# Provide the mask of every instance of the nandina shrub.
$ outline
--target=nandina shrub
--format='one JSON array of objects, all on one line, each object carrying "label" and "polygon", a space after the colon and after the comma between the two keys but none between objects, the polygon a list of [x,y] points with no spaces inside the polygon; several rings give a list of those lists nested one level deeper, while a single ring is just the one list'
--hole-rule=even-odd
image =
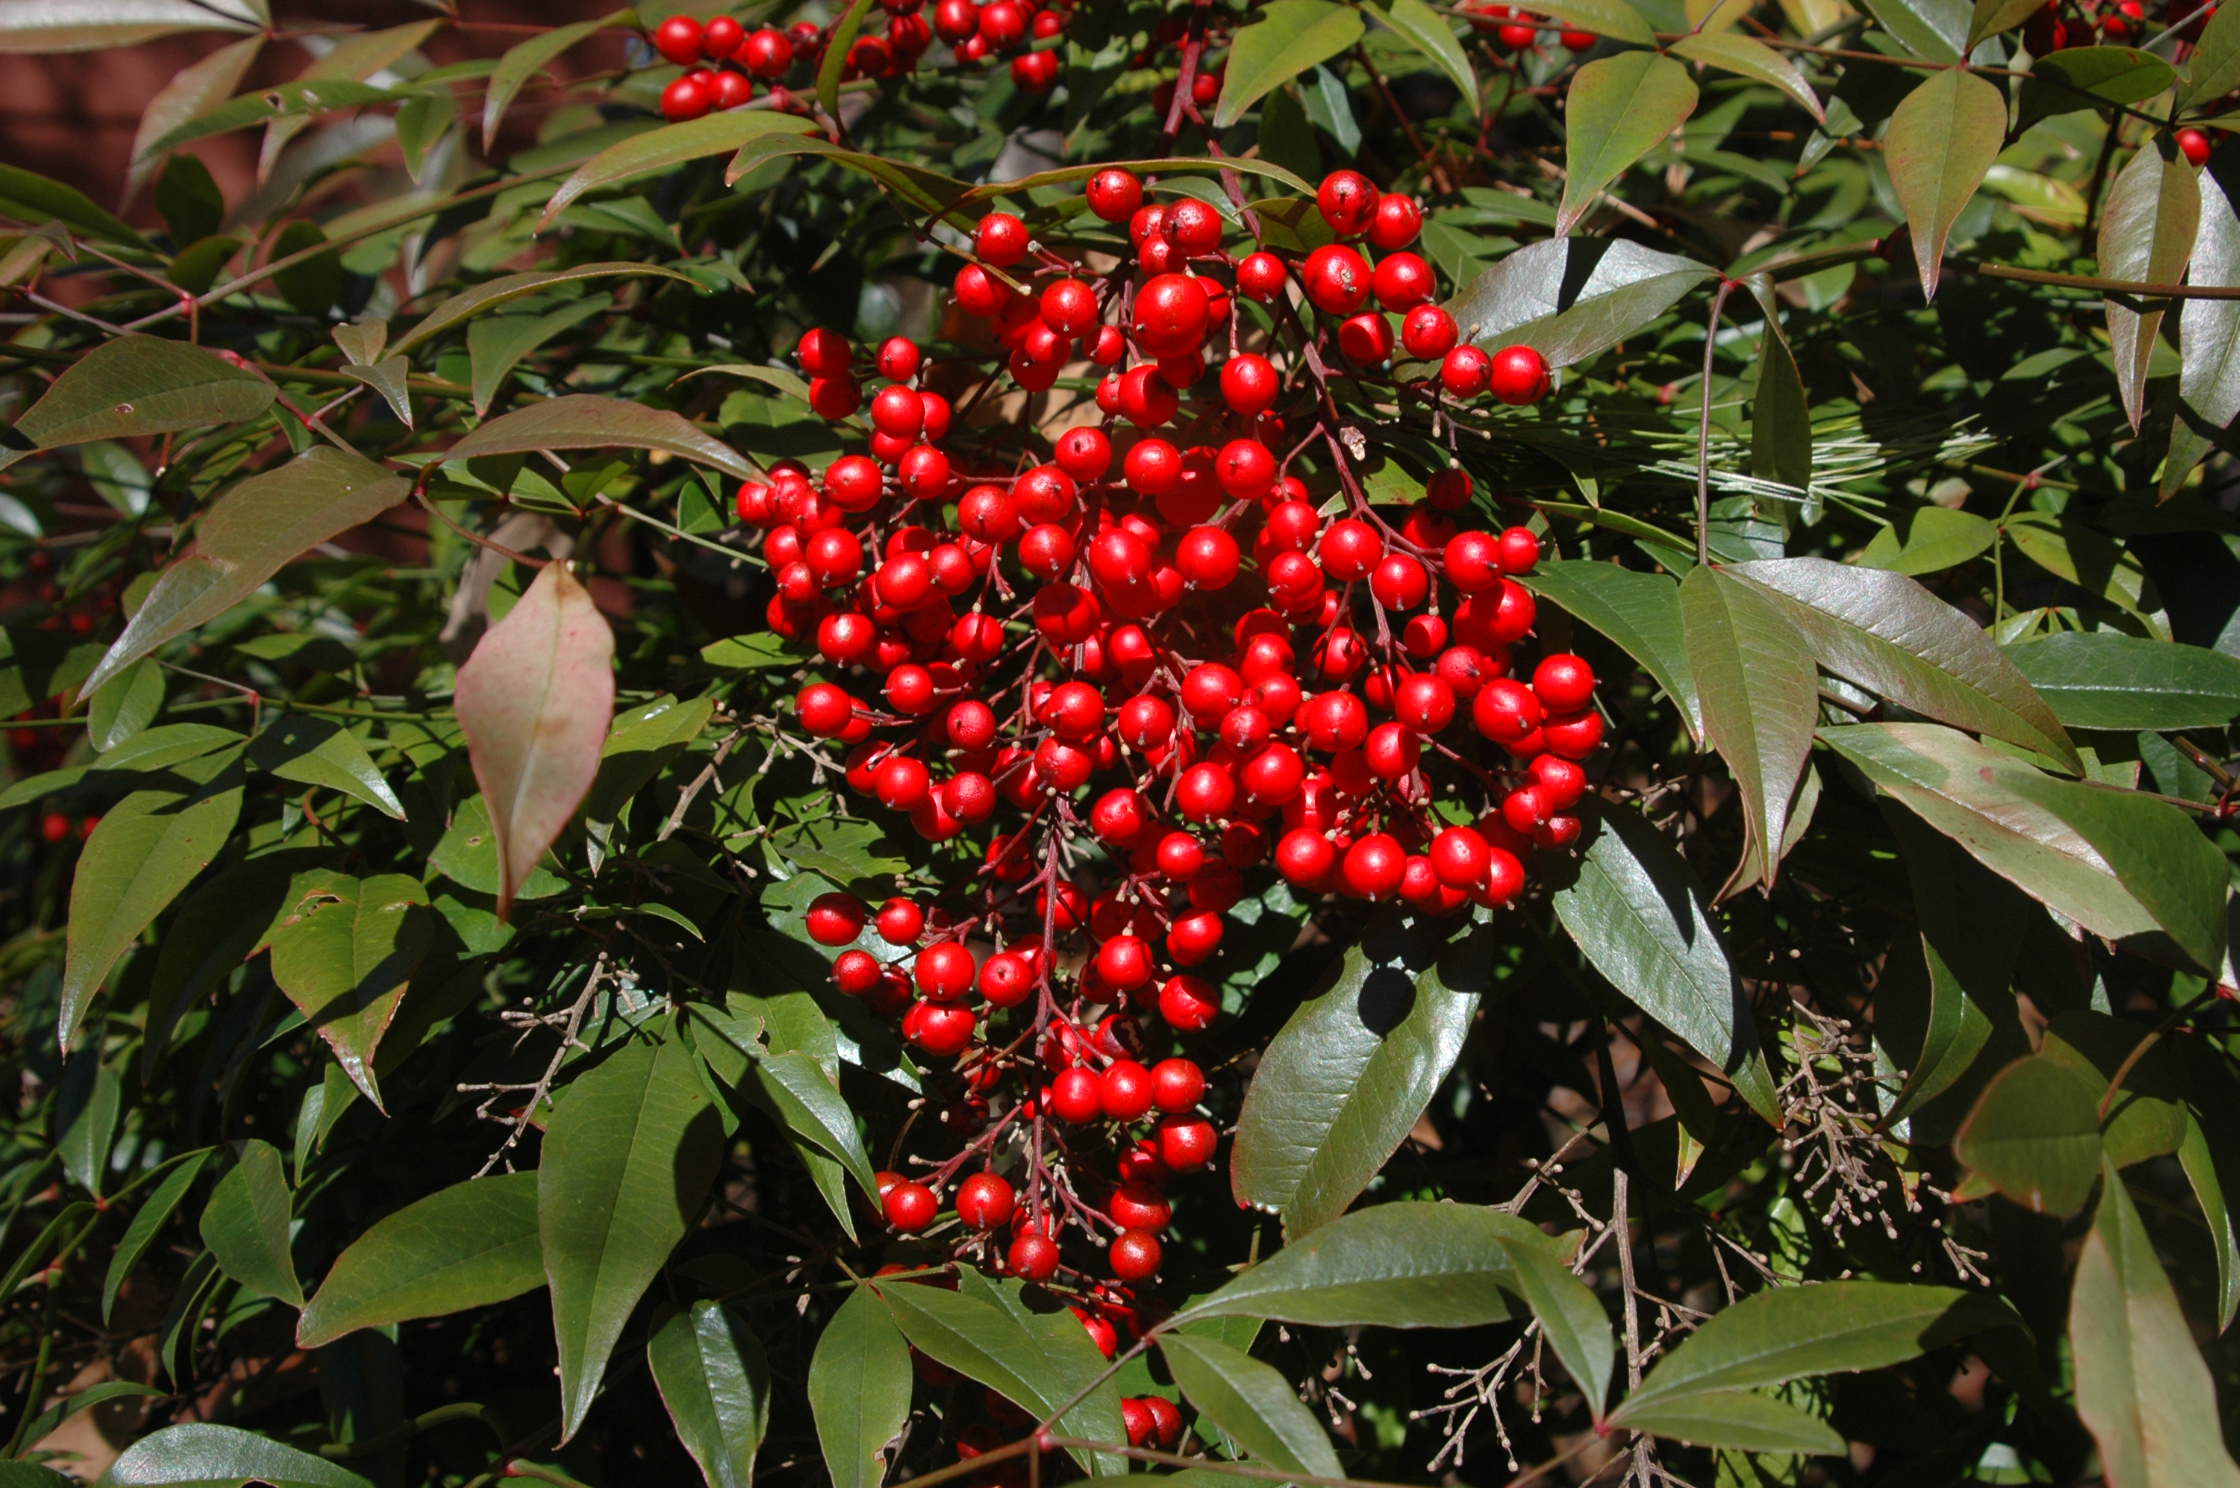
[{"label": "nandina shrub", "polygon": [[927,1481],[2222,1482],[2239,1265],[2228,936],[2240,614],[2228,441],[2240,244],[2221,132],[2240,72],[2240,14],[2116,5],[1348,4],[661,6],[547,26],[447,14],[364,31],[250,7],[86,3],[0,11],[9,50],[89,50],[202,32],[209,50],[150,101],[125,178],[59,180],[0,166],[7,696],[11,1155],[4,1164],[7,1483],[439,1485]]}]

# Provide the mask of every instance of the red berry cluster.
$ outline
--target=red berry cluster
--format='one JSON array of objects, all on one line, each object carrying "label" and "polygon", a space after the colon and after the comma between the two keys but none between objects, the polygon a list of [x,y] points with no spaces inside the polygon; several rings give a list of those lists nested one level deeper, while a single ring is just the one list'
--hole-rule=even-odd
[{"label": "red berry cluster", "polygon": [[[1483,393],[1521,404],[1548,392],[1548,368],[1531,349],[1463,346],[1414,242],[1422,209],[1346,170],[1324,180],[1316,202],[1334,240],[1304,253],[1223,251],[1224,218],[1194,196],[1148,206],[1138,177],[1111,167],[1086,181],[1089,214],[1128,227],[1135,254],[1094,282],[1009,213],[985,216],[955,282],[957,306],[989,324],[1018,386],[1049,390],[1070,366],[1095,377],[1101,419],[1065,429],[1032,464],[995,456],[928,381],[962,370],[990,390],[998,368],[932,364],[900,336],[864,356],[832,330],[811,329],[796,348],[815,408],[837,420],[868,406],[869,445],[812,474],[790,462],[736,494],[776,578],[769,627],[813,646],[833,675],[798,692],[800,731],[839,746],[846,785],[936,844],[977,837],[977,869],[939,903],[826,893],[806,909],[807,935],[835,951],[835,986],[893,1018],[922,1055],[955,1063],[964,1091],[945,1120],[967,1143],[921,1176],[881,1175],[881,1212],[895,1232],[925,1234],[952,1208],[954,1253],[1037,1282],[1069,1277],[1092,1333],[1132,1314],[1136,1287],[1161,1270],[1170,1177],[1206,1169],[1217,1153],[1205,1068],[1173,1047],[1215,1023],[1223,1000],[1208,971],[1236,906],[1270,865],[1299,893],[1395,903],[1433,917],[1510,904],[1524,889],[1529,854],[1577,840],[1587,758],[1604,735],[1589,664],[1563,652],[1525,660],[1536,601],[1519,581],[1542,553],[1532,530],[1465,527],[1473,481],[1460,467],[1437,470],[1414,502],[1374,503],[1355,477],[1328,388],[1390,359],[1397,314],[1407,355],[1438,366],[1397,387],[1438,408]],[[1233,294],[1266,307],[1236,314]]]},{"label": "red berry cluster", "polygon": [[2189,42],[2198,39],[2207,20],[2215,14],[2216,5],[2200,5],[2193,0],[2153,7],[2148,0],[2052,0],[2030,16],[2023,30],[2024,44],[2034,57],[2044,57],[2068,48],[2098,45],[2128,45],[2140,42],[2157,26],[2176,25],[2179,36]]},{"label": "red berry cluster", "polygon": [[[1491,34],[1496,45],[1503,51],[1517,53],[1535,49],[1542,30],[1551,28],[1544,18],[1528,10],[1494,0],[1476,0],[1467,6],[1470,22],[1474,28]],[[1577,53],[1591,48],[1599,38],[1594,32],[1565,27],[1558,32],[1559,45]]]},{"label": "red berry cluster", "polygon": [[[939,40],[960,64],[1008,56],[1014,81],[1029,92],[1046,92],[1058,81],[1060,58],[1054,50],[1029,50],[1032,44],[1062,35],[1070,0],[1039,9],[1017,0],[937,0],[928,21],[923,0],[881,0],[885,27],[860,33],[849,46],[843,77],[891,79],[908,75]],[[796,22],[784,29],[765,26],[750,32],[732,16],[717,16],[705,22],[678,15],[662,22],[649,36],[653,47],[666,61],[689,69],[665,87],[660,104],[664,117],[677,122],[742,105],[752,99],[756,80],[769,87],[776,107],[799,110],[787,86],[805,84],[824,56],[830,32],[809,21]]]}]

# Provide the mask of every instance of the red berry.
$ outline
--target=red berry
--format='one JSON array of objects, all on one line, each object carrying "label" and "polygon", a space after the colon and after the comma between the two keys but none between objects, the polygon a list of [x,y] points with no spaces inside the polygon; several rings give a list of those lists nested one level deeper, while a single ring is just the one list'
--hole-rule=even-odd
[{"label": "red berry", "polygon": [[689,16],[674,16],[662,22],[651,35],[652,44],[664,59],[679,66],[691,66],[701,60],[703,30],[700,22]]},{"label": "red berry", "polygon": [[1532,685],[1549,714],[1572,713],[1586,707],[1592,699],[1595,683],[1593,671],[1584,659],[1565,652],[1544,657],[1533,672]]},{"label": "red berry", "polygon": [[853,997],[867,996],[881,981],[883,970],[875,957],[860,949],[845,951],[834,960],[832,971],[835,988],[844,994]]},{"label": "red berry", "polygon": [[1383,253],[1405,248],[1417,238],[1423,223],[1423,210],[1412,196],[1393,193],[1380,196],[1367,231],[1367,238],[1371,245]]},{"label": "red berry", "polygon": [[1107,1207],[1109,1216],[1124,1229],[1137,1229],[1155,1232],[1166,1227],[1172,1217],[1172,1205],[1156,1186],[1139,1181],[1123,1183],[1116,1188]]},{"label": "red berry", "polygon": [[1489,375],[1489,387],[1496,397],[1506,404],[1521,405],[1539,401],[1547,395],[1551,386],[1547,364],[1538,351],[1528,346],[1515,345],[1500,349],[1492,358]]},{"label": "red berry", "polygon": [[712,60],[724,60],[733,56],[745,39],[745,30],[735,18],[723,14],[707,20],[702,28],[701,48],[705,56]]},{"label": "red berry", "polygon": [[1379,304],[1394,312],[1403,312],[1430,301],[1435,289],[1435,276],[1428,262],[1418,255],[1410,252],[1394,252],[1383,258],[1376,266],[1372,276],[1372,289]]},{"label": "red berry", "polygon": [[1205,1076],[1198,1065],[1187,1059],[1170,1057],[1153,1066],[1150,1071],[1153,1103],[1162,1111],[1172,1113],[1191,1109],[1202,1097],[1206,1088]]},{"label": "red berry", "polygon": [[664,117],[673,122],[683,122],[703,116],[715,106],[715,96],[712,88],[697,76],[688,74],[675,79],[666,86],[660,98],[660,108]]},{"label": "red berry", "polygon": [[1121,1281],[1135,1281],[1144,1279],[1156,1273],[1163,1259],[1163,1249],[1156,1235],[1144,1230],[1127,1230],[1117,1236],[1111,1245],[1110,1260],[1114,1276]]},{"label": "red berry", "polygon": [[2186,162],[2197,167],[2204,165],[2212,152],[2212,145],[2207,135],[2200,129],[2191,127],[2178,130],[2174,139]]},{"label": "red berry", "polygon": [[805,916],[805,924],[812,939],[823,945],[836,946],[846,945],[857,938],[865,924],[865,910],[861,902],[852,895],[841,892],[831,892],[819,896],[810,904]]},{"label": "red berry", "polygon": [[1353,170],[1338,170],[1327,175],[1318,188],[1316,198],[1318,210],[1331,229],[1341,237],[1358,236],[1369,228],[1378,208],[1379,193],[1368,178]]},{"label": "red berry", "polygon": [[1089,179],[1086,189],[1088,203],[1094,215],[1106,222],[1118,222],[1126,220],[1139,209],[1142,201],[1142,184],[1134,174],[1124,169],[1113,167],[1099,171]]},{"label": "red berry", "polygon": [[1051,1080],[1049,1107],[1060,1119],[1073,1124],[1084,1124],[1098,1119],[1102,1113],[1102,1083],[1093,1071],[1076,1066],[1062,1071]]},{"label": "red berry", "polygon": [[1006,1258],[1007,1269],[1014,1275],[1030,1281],[1046,1281],[1056,1273],[1060,1259],[1059,1246],[1045,1235],[1029,1231],[1020,1234],[1013,1240]]},{"label": "red berry", "polygon": [[1358,251],[1345,244],[1327,244],[1310,253],[1301,269],[1302,287],[1309,301],[1325,313],[1343,317],[1357,313],[1366,302],[1371,292],[1372,276],[1369,267]]},{"label": "red berry", "polygon": [[965,1224],[982,1231],[992,1230],[1009,1222],[1015,1210],[1015,1193],[1012,1185],[1000,1175],[984,1171],[972,1175],[960,1185],[956,1199],[956,1211]]},{"label": "red berry", "polygon": [[1140,1119],[1151,1109],[1154,1096],[1151,1076],[1144,1066],[1134,1060],[1122,1059],[1110,1064],[1103,1073],[1100,1085],[1100,1105],[1103,1115],[1110,1120],[1128,1123]]},{"label": "red berry", "polygon": [[1157,1134],[1158,1155],[1167,1168],[1176,1172],[1196,1171],[1211,1163],[1218,1139],[1210,1122],[1195,1117],[1171,1116],[1161,1121]]},{"label": "red berry", "polygon": [[921,1231],[931,1224],[938,1211],[938,1202],[930,1189],[923,1184],[912,1181],[900,1181],[887,1188],[882,1197],[882,1209],[889,1225],[898,1232],[909,1234]]},{"label": "red berry", "polygon": [[1451,315],[1444,309],[1434,305],[1420,304],[1408,311],[1401,328],[1401,343],[1411,356],[1426,361],[1443,357],[1456,346],[1458,329]]},{"label": "red berry", "polygon": [[1490,383],[1491,363],[1486,354],[1474,346],[1458,345],[1444,354],[1440,376],[1442,386],[1449,395],[1460,398],[1474,397],[1486,390]]},{"label": "red berry", "polygon": [[1239,262],[1234,279],[1239,291],[1254,300],[1264,302],[1273,301],[1282,291],[1289,275],[1282,261],[1270,253],[1259,251],[1251,254]]},{"label": "red berry", "polygon": [[1185,973],[1170,978],[1162,984],[1158,997],[1158,1008],[1162,1020],[1175,1029],[1186,1032],[1200,1031],[1211,1025],[1219,1012],[1219,999],[1214,987],[1202,978]]},{"label": "red berry", "polygon": [[40,818],[39,835],[43,842],[50,845],[62,842],[70,836],[73,824],[68,816],[59,812],[48,812]]}]

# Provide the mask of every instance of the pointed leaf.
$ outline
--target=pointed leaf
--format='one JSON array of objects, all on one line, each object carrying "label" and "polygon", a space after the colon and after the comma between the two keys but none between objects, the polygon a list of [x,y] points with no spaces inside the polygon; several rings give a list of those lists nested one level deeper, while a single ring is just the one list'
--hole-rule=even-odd
[{"label": "pointed leaf", "polygon": [[[2178,411],[2159,484],[2166,499],[2216,443],[2216,434],[2230,427],[2240,408],[2240,299],[2189,298],[2179,310],[2180,374]],[[2240,216],[2211,170],[2196,172],[2201,198],[2198,230],[2188,281],[2201,287],[2240,287]]]},{"label": "pointed leaf", "polygon": [[1485,929],[1479,928],[1440,948],[1389,930],[1349,946],[1332,986],[1298,1008],[1265,1050],[1246,1095],[1231,1160],[1231,1183],[1238,1201],[1279,1211],[1289,1235],[1300,1236],[1344,1212],[1410,1132],[1458,1057],[1486,980]]},{"label": "pointed leaf", "polygon": [[495,399],[498,387],[522,359],[560,333],[606,312],[609,304],[598,297],[588,297],[541,316],[500,316],[475,319],[468,327],[467,336],[471,376],[471,393],[477,417],[484,416]]},{"label": "pointed leaf", "polygon": [[258,29],[257,19],[243,5],[225,0],[202,4],[200,0],[43,0],[39,3],[0,7],[0,53],[50,53],[122,47],[177,32],[209,30],[252,31]]},{"label": "pointed leaf", "polygon": [[[2203,197],[2195,169],[2179,161],[2166,160],[2152,145],[2139,149],[2113,180],[2102,205],[2098,241],[2099,274],[2109,279],[2174,284],[2184,278],[2199,228]],[[2148,368],[2166,310],[2160,305],[2138,310],[2110,295],[2104,303],[2121,403],[2135,431],[2143,419]]]},{"label": "pointed leaf", "polygon": [[1954,1153],[1977,1176],[2010,1199],[2036,1212],[2065,1216],[2081,1211],[2100,1173],[2101,1123],[2096,1108],[2103,1088],[2072,1065],[2041,1053],[2012,1061],[1985,1086],[1955,1138]]},{"label": "pointed leaf", "polygon": [[2180,107],[2189,109],[2198,104],[2212,102],[2240,88],[2240,15],[2224,14],[2221,8],[2210,15],[2194,48],[2177,101]]},{"label": "pointed leaf", "polygon": [[302,1315],[297,1330],[298,1346],[316,1349],[358,1330],[490,1306],[546,1285],[538,1234],[538,1175],[531,1171],[466,1180],[436,1191],[381,1219],[341,1253]]},{"label": "pointed leaf", "polygon": [[754,1479],[753,1462],[767,1425],[770,1400],[769,1367],[761,1344],[738,1311],[706,1299],[673,1316],[648,1342],[647,1358],[656,1385],[681,1442],[698,1465],[709,1488],[749,1488]]},{"label": "pointed leaf", "polygon": [[1648,1404],[1629,1414],[1628,1423],[1637,1431],[1694,1445],[1758,1453],[1831,1455],[1845,1451],[1844,1439],[1820,1419],[1771,1396],[1745,1391],[1709,1391]]},{"label": "pointed leaf", "polygon": [[1991,521],[1974,513],[1925,505],[1906,513],[1893,513],[1892,525],[1881,528],[1852,562],[1911,576],[1945,571],[1986,552],[1998,539],[1998,529]]},{"label": "pointed leaf", "polygon": [[1270,1466],[1335,1479],[1345,1474],[1324,1430],[1282,1373],[1237,1349],[1210,1337],[1168,1332],[1159,1337],[1160,1352],[1182,1393],[1201,1415],[1228,1436],[1244,1453]]},{"label": "pointed leaf", "polygon": [[303,1296],[291,1255],[292,1195],[285,1177],[281,1155],[271,1144],[253,1139],[244,1143],[235,1166],[219,1180],[201,1216],[200,1233],[224,1274],[243,1286],[301,1308]]},{"label": "pointed leaf", "polygon": [[409,495],[410,482],[366,461],[322,444],[278,468],[243,480],[220,495],[198,524],[194,543],[162,571],[123,630],[82,687],[81,694],[90,694],[132,663],[172,639],[225,613],[308,549],[364,523]]},{"label": "pointed leaf", "polygon": [[1547,14],[1569,26],[1616,40],[1649,47],[1657,44],[1655,31],[1641,9],[1626,0],[1550,0],[1550,4],[1535,6],[1533,14]]},{"label": "pointed leaf", "polygon": [[1734,565],[1727,572],[1756,586],[1778,606],[1822,666],[1918,713],[2035,750],[2068,767],[2077,768],[2078,756],[2053,711],[1977,623],[1902,574],[1813,558],[1767,560]]},{"label": "pointed leaf", "polygon": [[333,723],[307,715],[293,714],[274,721],[252,742],[248,757],[253,766],[285,779],[340,792],[363,802],[397,820],[404,820],[404,809],[364,746],[357,737]]},{"label": "pointed leaf", "polygon": [[1777,1121],[1778,1104],[1748,1003],[1704,906],[1701,883],[1669,844],[1634,810],[1614,809],[1604,813],[1580,861],[1576,879],[1550,896],[1559,920],[1591,964],[1620,992],[1728,1075],[1744,1102],[1769,1121]]},{"label": "pointed leaf", "polygon": [[1774,879],[1794,797],[1810,750],[1818,715],[1817,675],[1799,632],[1762,593],[1710,564],[1693,568],[1679,586],[1685,641],[1696,690],[1703,700],[1707,740],[1727,764],[1745,815],[1745,850],[1722,895]]},{"label": "pointed leaf", "polygon": [[2040,8],[2038,0],[1974,0],[1967,36],[1967,44],[1971,49],[1976,42],[2021,24]]},{"label": "pointed leaf", "polygon": [[121,685],[108,688],[94,698],[86,716],[89,741],[96,751],[106,753],[145,730],[162,706],[165,691],[161,669],[144,659],[125,671]]},{"label": "pointed leaf", "polygon": [[164,1428],[130,1446],[117,1458],[101,1481],[105,1488],[241,1488],[247,1484],[269,1485],[273,1488],[374,1488],[367,1479],[330,1460],[235,1427],[211,1423],[187,1423]]},{"label": "pointed leaf", "polygon": [[634,1041],[570,1084],[557,1100],[541,1153],[537,1205],[543,1265],[552,1296],[562,1398],[562,1440],[574,1436],[597,1393],[608,1359],[638,1301],[688,1231],[721,1161],[721,1131],[690,1054],[680,1041],[655,1046]]},{"label": "pointed leaf", "polygon": [[441,456],[447,462],[489,455],[587,448],[640,448],[665,452],[718,468],[740,479],[753,479],[756,470],[728,447],[705,434],[676,413],[615,398],[586,394],[571,394],[545,400],[490,420],[457,442]]},{"label": "pointed leaf", "polygon": [[2070,47],[2033,61],[2032,72],[2022,87],[2020,119],[2023,127],[2057,114],[2089,108],[2136,104],[2166,90],[2176,78],[2170,63],[2148,52],[2128,47]]},{"label": "pointed leaf", "polygon": [[1948,235],[1960,213],[1979,188],[2003,146],[2007,119],[2006,100],[1997,87],[1979,76],[1955,67],[1932,72],[1898,105],[1886,136],[1884,152],[1891,183],[1906,214],[1925,297],[1934,298]]},{"label": "pointed leaf", "polygon": [[1465,102],[1475,113],[1481,110],[1476,76],[1459,40],[1445,18],[1422,0],[1389,0],[1378,17],[1455,83]]},{"label": "pointed leaf", "polygon": [[818,1340],[809,1368],[807,1391],[823,1459],[835,1488],[881,1488],[886,1476],[885,1449],[899,1437],[908,1418],[914,1379],[909,1347],[884,1305],[868,1288],[858,1288],[833,1315]]},{"label": "pointed leaf", "polygon": [[1211,121],[1216,129],[1225,129],[1237,122],[1252,105],[1283,82],[1302,76],[1353,46],[1366,32],[1361,11],[1326,0],[1268,0],[1253,23],[1236,31],[1222,79],[1222,89]]},{"label": "pointed leaf", "polygon": [[1703,729],[1702,710],[1686,650],[1678,586],[1670,576],[1626,569],[1613,563],[1558,559],[1541,565],[1520,580],[1537,595],[1557,605],[1576,620],[1601,633],[1640,664],[1679,707],[1687,727],[1700,738]]},{"label": "pointed leaf", "polygon": [[534,35],[507,50],[499,59],[487,80],[482,117],[483,148],[486,153],[491,149],[504,114],[521,89],[546,64],[581,41],[609,27],[628,23],[635,13],[625,9],[594,19],[561,26]]},{"label": "pointed leaf", "polygon": [[1803,491],[1809,487],[1812,470],[1813,436],[1809,400],[1796,360],[1775,316],[1769,311],[1760,345],[1758,374],[1751,401],[1751,473]]},{"label": "pointed leaf", "polygon": [[411,976],[433,945],[435,924],[427,909],[426,889],[417,879],[397,873],[359,879],[322,870],[301,878],[269,939],[273,980],[332,1051],[348,1078],[378,1107],[381,1103],[372,1068],[377,1045],[391,1022]]},{"label": "pointed leaf", "polygon": [[148,789],[128,795],[104,814],[80,856],[71,888],[58,1040],[67,1049],[92,998],[117,962],[154,920],[218,854],[238,820],[244,791],[242,772],[230,756],[201,783],[184,789]]},{"label": "pointed leaf", "polygon": [[499,861],[498,915],[504,919],[515,896],[592,785],[613,711],[613,635],[591,598],[561,562],[548,563],[507,616],[485,633],[457,677],[453,706],[467,741],[475,777],[489,807]]},{"label": "pointed leaf", "polygon": [[824,41],[815,79],[815,94],[819,106],[828,118],[837,118],[839,112],[838,89],[846,68],[847,57],[860,31],[870,7],[870,0],[851,0],[834,20]]},{"label": "pointed leaf", "polygon": [[2009,648],[2006,653],[2066,724],[2078,728],[2128,731],[2227,726],[2240,716],[2240,658],[2203,648],[2107,632],[2068,632]]},{"label": "pointed leaf", "polygon": [[1520,342],[1538,349],[1552,367],[1578,363],[1652,324],[1692,289],[1718,276],[1714,270],[1693,260],[1653,250],[1624,239],[1579,239],[1565,237],[1536,242],[1510,253],[1471,282],[1444,306],[1460,326],[1462,340],[1491,347]]},{"label": "pointed leaf", "polygon": [[1884,1118],[1893,1123],[1952,1086],[1967,1072],[1994,1032],[1986,1010],[2007,994],[2030,908],[2025,898],[1914,814],[1892,803],[1885,809],[1906,871],[1920,934],[1925,996],[1918,1017],[1904,997],[1903,973],[1878,986],[1876,1037],[1908,1079]]},{"label": "pointed leaf", "polygon": [[694,285],[695,281],[680,271],[653,263],[600,262],[559,270],[510,274],[479,284],[444,301],[392,342],[391,352],[405,351],[491,308],[565,284],[619,276],[654,276]]},{"label": "pointed leaf", "polygon": [[[539,231],[549,227],[563,210],[586,193],[709,156],[735,153],[750,141],[772,134],[802,135],[815,127],[808,119],[769,110],[720,112],[697,119],[657,127],[614,144],[592,156],[562,183],[548,203],[538,223]],[[858,10],[866,0],[857,0]]]},{"label": "pointed leaf", "polygon": [[[109,439],[121,439],[252,419],[270,407],[276,392],[267,381],[201,348],[137,333],[106,341],[66,369],[14,425],[16,440],[32,449],[43,450]],[[0,450],[0,466],[24,457],[25,448]]]},{"label": "pointed leaf", "polygon": [[1566,96],[1566,179],[1554,230],[1566,236],[1591,207],[1601,191],[1692,116],[1698,97],[1696,84],[1682,63],[1652,52],[1633,50],[1589,61],[1574,75]]},{"label": "pointed leaf", "polygon": [[750,1064],[749,1074],[791,1130],[841,1161],[869,1195],[878,1195],[878,1182],[849,1103],[818,1062],[807,1053],[795,1051],[769,1055]]},{"label": "pointed leaf", "polygon": [[139,233],[73,186],[16,166],[0,163],[0,216],[31,224],[54,222],[88,239],[148,248],[147,241]]},{"label": "pointed leaf", "polygon": [[2077,1263],[2070,1313],[2070,1355],[2074,1361],[2077,1411],[2099,1448],[2102,1471],[2110,1488],[2235,1488],[2240,1472],[2224,1447],[2213,1383],[2169,1280],[2119,1175],[2110,1166],[2104,1170],[2103,1197]]},{"label": "pointed leaf", "polygon": [[191,1189],[214,1149],[204,1148],[173,1158],[160,1182],[134,1213],[111,1258],[102,1289],[101,1317],[106,1326],[113,1311],[117,1295]]},{"label": "pointed leaf", "polygon": [[1772,85],[1799,103],[1818,121],[1825,121],[1824,109],[1804,74],[1779,51],[1753,38],[1730,31],[1705,31],[1682,37],[1671,46],[1674,54],[1701,64]]},{"label": "pointed leaf", "polygon": [[1909,55],[1946,64],[1960,61],[1965,53],[1972,10],[1969,0],[1865,0],[1865,5],[1882,29],[1891,35]]}]

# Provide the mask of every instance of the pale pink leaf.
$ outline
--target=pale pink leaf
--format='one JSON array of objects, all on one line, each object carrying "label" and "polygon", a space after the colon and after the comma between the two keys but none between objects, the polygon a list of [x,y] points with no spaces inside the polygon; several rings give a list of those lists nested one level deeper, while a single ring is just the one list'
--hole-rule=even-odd
[{"label": "pale pink leaf", "polygon": [[587,592],[561,562],[547,565],[505,618],[487,631],[457,675],[454,706],[496,835],[500,871],[499,916],[507,916],[514,895],[567,823],[592,785],[612,718],[614,693],[612,633]]}]

